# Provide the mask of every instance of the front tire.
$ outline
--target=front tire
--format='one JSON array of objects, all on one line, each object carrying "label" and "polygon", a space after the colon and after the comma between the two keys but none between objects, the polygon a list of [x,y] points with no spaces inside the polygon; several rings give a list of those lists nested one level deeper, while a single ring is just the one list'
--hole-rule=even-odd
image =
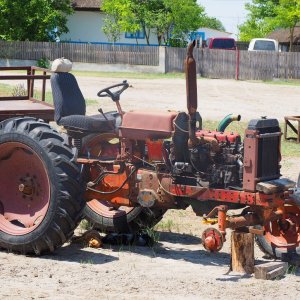
[{"label": "front tire", "polygon": [[84,203],[81,196],[83,187],[79,178],[79,170],[75,162],[75,152],[67,145],[59,134],[47,124],[40,120],[28,117],[10,119],[0,123],[0,243],[0,247],[14,252],[39,255],[46,252],[52,252],[63,244],[70,238],[81,219]]},{"label": "front tire", "polygon": [[265,230],[265,235],[256,235],[256,242],[259,247],[264,253],[273,258],[282,259],[284,255],[290,255],[300,257],[300,207],[292,205],[286,205],[285,207],[287,223],[283,226],[278,220],[266,223],[264,226],[255,226],[256,228]]}]

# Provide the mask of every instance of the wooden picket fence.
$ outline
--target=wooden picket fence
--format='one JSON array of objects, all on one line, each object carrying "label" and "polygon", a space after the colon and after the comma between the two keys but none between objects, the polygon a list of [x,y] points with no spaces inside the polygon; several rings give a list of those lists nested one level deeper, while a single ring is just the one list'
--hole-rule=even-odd
[{"label": "wooden picket fence", "polygon": [[[75,62],[103,64],[122,64],[148,66],[156,66],[167,72],[184,72],[184,60],[186,56],[186,48],[174,48],[168,47],[164,48],[165,59],[161,59],[162,48],[149,46],[93,44],[65,43],[31,42],[10,42],[0,41],[0,59],[38,60],[44,58],[51,60],[61,57],[65,57]],[[242,79],[240,80],[271,80],[275,78],[290,79],[300,79],[300,52],[287,53],[285,52],[278,53],[272,52],[250,52],[242,50],[237,51],[202,49],[195,49],[194,54],[197,64],[197,71],[201,76],[209,78]]]},{"label": "wooden picket fence", "polygon": [[120,45],[98,44],[63,43],[35,42],[10,42],[0,41],[0,58],[28,60],[38,60],[42,58],[53,60],[57,58],[64,57],[76,62],[107,64],[125,64],[134,65],[157,66],[159,65],[159,52],[157,47],[147,47]]},{"label": "wooden picket fence", "polygon": [[[203,49],[197,49],[193,52],[197,63],[197,71],[201,76],[209,78],[239,79],[242,80],[271,80],[275,78],[288,79],[300,79],[300,52],[295,52],[289,53],[283,52],[279,53],[273,52],[260,52],[238,51]],[[186,55],[186,50],[177,48],[166,48],[166,72],[184,72],[184,59]]]}]

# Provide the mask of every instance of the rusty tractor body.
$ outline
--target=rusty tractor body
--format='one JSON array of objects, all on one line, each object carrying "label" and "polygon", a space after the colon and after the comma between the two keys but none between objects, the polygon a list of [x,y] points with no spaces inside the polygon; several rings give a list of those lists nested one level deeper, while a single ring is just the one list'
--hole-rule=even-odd
[{"label": "rusty tractor body", "polygon": [[[80,118],[79,124],[74,116],[70,124],[66,115],[57,119],[58,124],[64,126],[66,134],[62,136],[43,123],[29,118],[8,120],[1,123],[0,140],[0,164],[7,165],[4,171],[0,171],[1,187],[7,171],[15,160],[21,165],[22,157],[35,161],[29,172],[26,165],[22,167],[24,176],[13,176],[13,182],[4,180],[10,200],[0,200],[0,229],[6,236],[0,235],[0,246],[18,251],[39,253],[57,248],[71,235],[80,218],[82,207],[84,215],[95,227],[108,232],[138,231],[156,225],[167,209],[186,209],[189,205],[207,224],[218,224],[217,228],[209,226],[202,235],[203,246],[210,252],[220,251],[226,239],[226,228],[255,233],[260,248],[271,256],[281,258],[285,254],[300,255],[300,185],[280,176],[280,143],[282,134],[277,120],[264,118],[250,121],[243,141],[238,133],[229,132],[225,130],[231,122],[240,120],[240,116],[227,116],[215,131],[202,130],[202,121],[197,109],[196,63],[193,57],[193,42],[188,48],[186,62],[187,112],[173,112],[137,111],[123,112],[119,102],[121,93],[129,87],[127,82],[104,89],[97,94],[101,97],[109,96],[116,104],[119,111],[104,114],[101,109],[99,117]],[[28,208],[17,209],[21,201],[33,203],[38,207],[29,208],[28,218],[19,216]],[[47,223],[52,202],[57,203],[59,218],[52,218],[47,228]],[[22,242],[22,236],[35,232],[37,237],[26,241],[26,248]],[[101,123],[102,128],[92,130],[83,126],[81,122],[91,122],[95,128]],[[13,133],[22,135],[20,139],[9,141]],[[236,208],[237,214],[228,216],[227,211]],[[14,244],[7,239],[10,234],[14,237]],[[46,149],[42,154],[37,151],[41,148]],[[44,234],[38,234],[44,225]],[[57,107],[56,96],[54,91],[54,102]],[[38,144],[30,143],[31,138]],[[55,80],[51,87],[55,89]],[[23,136],[25,131],[28,140]]]}]

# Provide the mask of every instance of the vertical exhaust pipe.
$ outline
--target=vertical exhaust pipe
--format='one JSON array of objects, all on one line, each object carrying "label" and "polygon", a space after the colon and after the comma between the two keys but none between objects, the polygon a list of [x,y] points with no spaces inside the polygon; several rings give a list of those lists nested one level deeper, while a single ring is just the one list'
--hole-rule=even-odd
[{"label": "vertical exhaust pipe", "polygon": [[197,102],[197,89],[196,66],[196,62],[193,56],[193,51],[196,44],[195,40],[190,43],[187,49],[187,56],[185,60],[185,64],[186,86],[187,102],[187,106],[189,117],[189,147],[193,147],[200,143],[196,136],[196,115],[198,103]]}]

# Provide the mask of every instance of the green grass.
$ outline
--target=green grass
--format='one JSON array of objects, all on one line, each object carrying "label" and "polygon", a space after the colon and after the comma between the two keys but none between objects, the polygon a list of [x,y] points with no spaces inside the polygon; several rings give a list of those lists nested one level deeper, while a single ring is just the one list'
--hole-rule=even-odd
[{"label": "green grass", "polygon": [[89,221],[84,219],[84,220],[81,221],[79,225],[79,228],[85,231],[91,230],[92,229],[92,225]]},{"label": "green grass", "polygon": [[[11,96],[15,94],[16,87],[12,86],[8,84],[4,84],[0,83],[0,97],[3,96]],[[48,91],[45,94],[45,102],[50,103],[48,104],[53,104],[53,101],[52,92]],[[93,99],[86,99],[86,104],[92,106],[97,105],[99,104],[97,100]],[[42,92],[39,90],[34,90],[34,98],[40,100],[41,100]],[[18,86],[18,91],[21,91],[19,90],[24,89],[24,93],[21,93],[25,95],[27,94],[27,91],[25,87],[24,86],[26,85],[21,85],[22,87]]]},{"label": "green grass", "polygon": [[[182,72],[175,72],[163,74],[164,73],[153,73],[131,72],[115,72],[93,71],[71,71],[75,76],[86,77],[94,77],[111,78],[134,79],[165,79],[163,78],[177,79],[175,78],[184,79],[186,75]],[[267,84],[276,85],[300,86],[300,79],[275,79],[273,80],[248,80],[248,82]],[[10,73],[20,74],[20,71],[16,70],[10,71]],[[41,75],[41,72],[37,71],[35,75]],[[198,77],[198,79],[202,79],[204,77]],[[210,79],[209,77],[205,79]],[[216,79],[211,79],[214,80]]]},{"label": "green grass", "polygon": [[159,230],[163,231],[170,232],[174,231],[174,228],[175,224],[173,220],[171,219],[166,219],[168,220],[163,220],[160,222],[155,226],[155,230]]},{"label": "green grass", "polygon": [[87,264],[93,265],[94,263],[95,262],[91,259],[85,259],[87,260],[82,260],[81,259],[80,264],[86,265]]},{"label": "green grass", "polygon": [[262,82],[266,84],[279,85],[298,86],[300,86],[300,80],[298,79],[289,79],[291,80],[277,79],[279,80],[275,79],[277,80],[263,81]]},{"label": "green grass", "polygon": [[0,87],[0,97],[9,96],[11,96],[13,91],[13,87],[12,86],[7,84],[2,84],[1,82]]},{"label": "green grass", "polygon": [[87,71],[72,71],[72,72],[75,76],[90,77],[114,78],[135,79],[154,79],[173,78],[177,78],[184,79],[185,77],[184,73],[169,73],[165,74],[153,73],[145,73],[117,72],[107,72]]},{"label": "green grass", "polygon": [[[173,73],[165,73],[167,74],[154,73],[122,72],[110,72],[88,71],[71,71],[75,76],[92,77],[116,78],[137,79],[161,79],[167,78],[175,79],[177,78],[184,79],[186,74],[177,72]],[[291,79],[287,80],[281,79],[274,79],[276,80],[258,81],[249,81],[251,82],[267,84],[281,85],[296,86],[300,86],[300,79]],[[199,80],[203,77],[198,77]]]}]

